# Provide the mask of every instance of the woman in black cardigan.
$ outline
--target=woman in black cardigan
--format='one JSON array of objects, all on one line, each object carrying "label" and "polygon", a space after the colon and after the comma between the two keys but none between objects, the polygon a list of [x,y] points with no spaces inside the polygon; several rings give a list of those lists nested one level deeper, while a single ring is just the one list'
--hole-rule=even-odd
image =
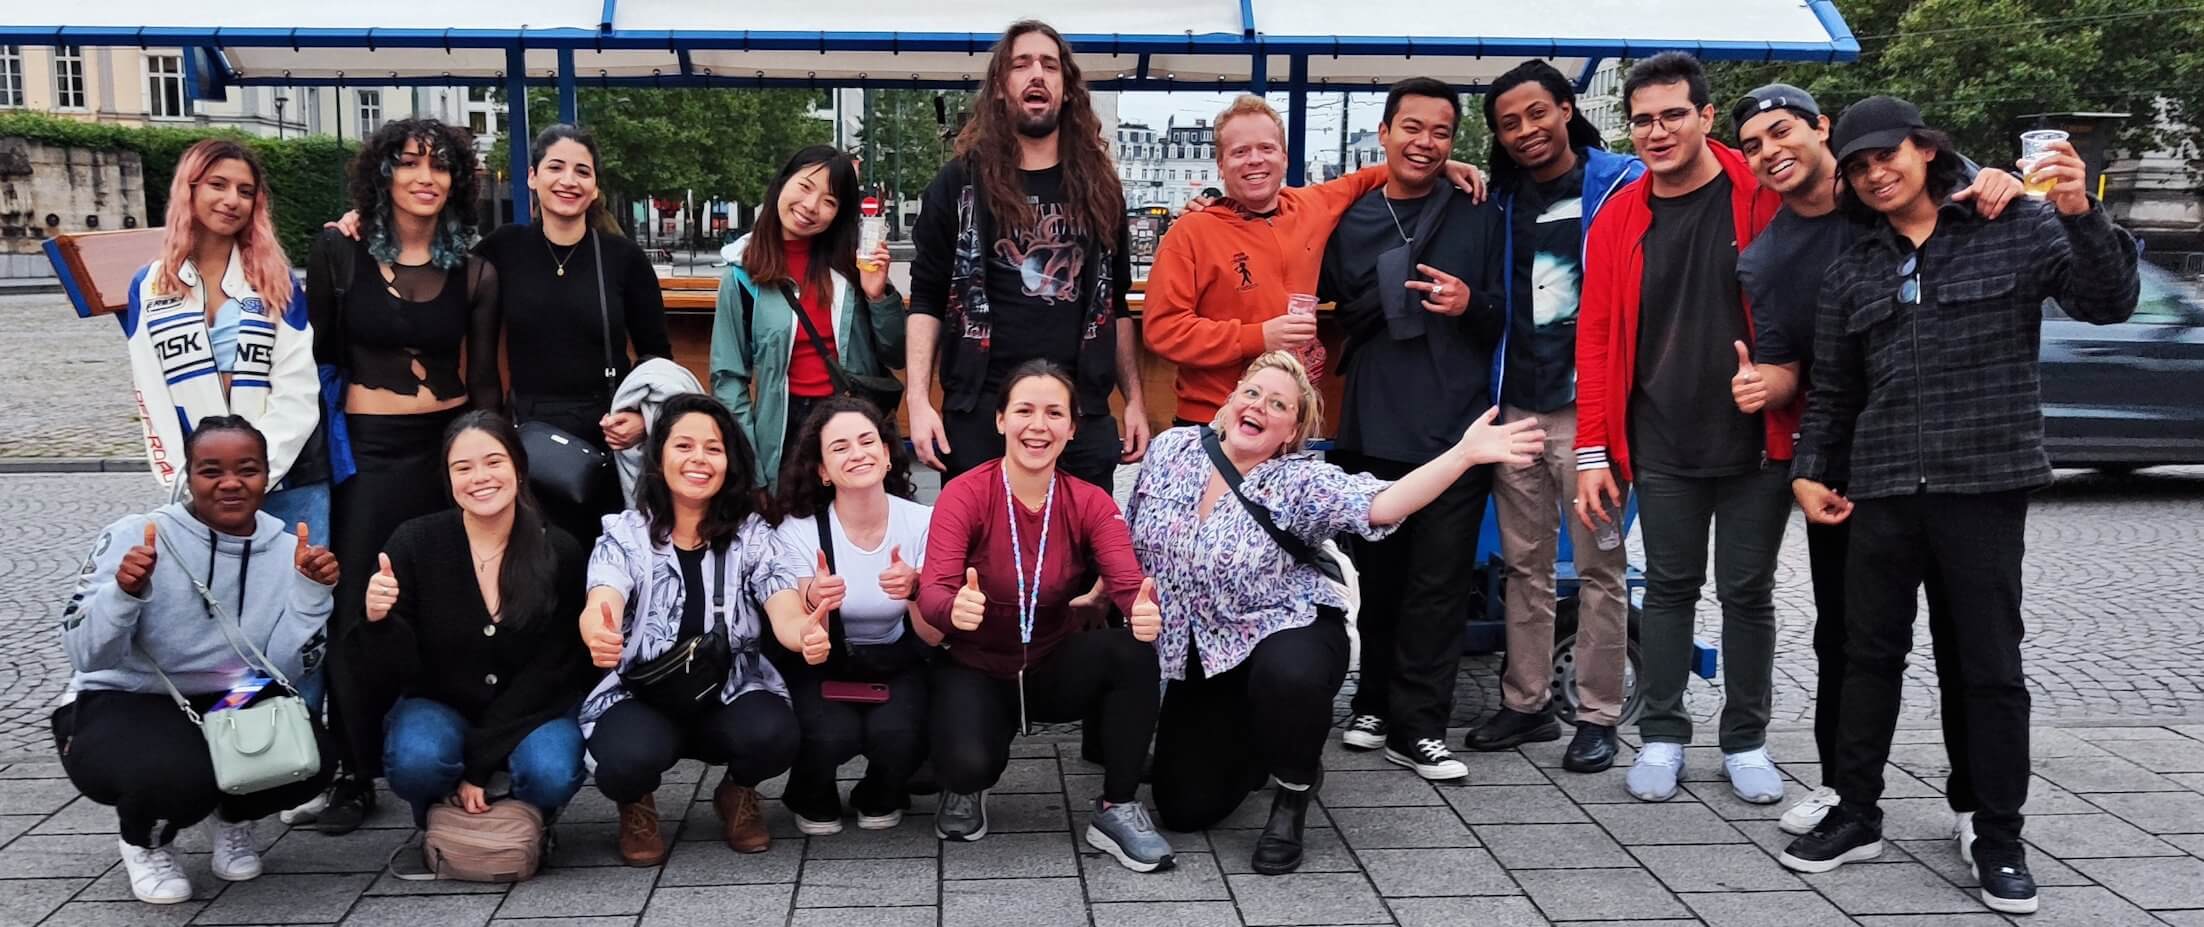
[{"label": "woman in black cardigan", "polygon": [[526,488],[527,460],[515,426],[498,414],[476,410],[453,422],[442,443],[446,482],[457,509],[412,519],[394,533],[366,590],[362,654],[377,654],[402,681],[404,694],[387,721],[384,763],[391,790],[413,806],[416,824],[425,826],[427,808],[442,800],[475,814],[489,809],[485,787],[495,771],[510,770],[512,796],[552,817],[583,785],[582,738],[574,713],[594,675],[575,624],[557,618],[580,612],[586,559],[579,543],[544,519]]}]

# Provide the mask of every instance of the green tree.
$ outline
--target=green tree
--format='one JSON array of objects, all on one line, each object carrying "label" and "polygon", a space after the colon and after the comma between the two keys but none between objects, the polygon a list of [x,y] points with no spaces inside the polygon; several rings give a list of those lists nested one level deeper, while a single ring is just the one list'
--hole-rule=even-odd
[{"label": "green tree", "polygon": [[[617,197],[684,196],[757,204],[772,176],[796,149],[832,139],[831,124],[812,115],[818,95],[807,91],[721,88],[658,89],[625,87],[581,90],[577,103],[580,122],[597,138],[604,162],[599,165],[600,185]],[[540,129],[557,121],[555,92],[541,89],[529,91],[530,124]]]},{"label": "green tree", "polygon": [[1726,115],[1727,104],[1759,84],[1777,80],[1806,88],[1833,117],[1846,105],[1870,95],[1888,93],[1917,103],[1930,123],[1951,133],[1961,151],[1984,163],[2006,163],[2018,154],[2016,132],[2024,115],[2049,112],[2102,111],[2132,113],[2117,130],[2114,143],[2121,148],[2189,147],[2192,153],[2204,148],[2204,7],[2193,0],[1839,0],[1839,7],[1863,48],[1859,62],[1844,65],[1718,63],[1709,70],[1724,137],[1735,137]]},{"label": "green tree", "polygon": [[[867,189],[880,191],[884,203],[893,204],[918,197],[955,150],[953,137],[944,138],[958,127],[958,117],[969,105],[970,93],[960,91],[890,90],[876,92],[859,136],[871,161],[862,167]],[[936,97],[941,99],[940,120],[936,115]]]},{"label": "green tree", "polygon": [[1472,94],[1463,96],[1461,117],[1453,140],[1452,159],[1479,165],[1487,165],[1490,160],[1492,140],[1492,134],[1485,120],[1481,95]]}]

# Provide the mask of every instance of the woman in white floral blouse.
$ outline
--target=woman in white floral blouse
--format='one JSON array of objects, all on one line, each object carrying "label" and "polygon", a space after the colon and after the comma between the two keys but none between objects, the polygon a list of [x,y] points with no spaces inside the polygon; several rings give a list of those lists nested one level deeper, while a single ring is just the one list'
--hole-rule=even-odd
[{"label": "woman in white floral blouse", "polygon": [[1305,813],[1321,779],[1321,751],[1348,659],[1342,593],[1315,568],[1289,553],[1241,503],[1204,446],[1213,434],[1248,500],[1266,510],[1275,526],[1312,550],[1327,538],[1348,530],[1375,540],[1432,500],[1472,466],[1502,461],[1521,465],[1539,452],[1544,436],[1527,420],[1495,426],[1488,410],[1450,451],[1393,483],[1346,472],[1304,449],[1321,416],[1320,399],[1299,362],[1287,352],[1272,352],[1255,359],[1211,426],[1175,428],[1156,438],[1142,467],[1128,513],[1137,556],[1156,586],[1163,627],[1156,644],[1167,689],[1158,724],[1153,790],[1161,822],[1172,831],[1203,830],[1229,815],[1269,775],[1279,782],[1268,822],[1254,849],[1253,867],[1265,874],[1291,872],[1300,864]]}]

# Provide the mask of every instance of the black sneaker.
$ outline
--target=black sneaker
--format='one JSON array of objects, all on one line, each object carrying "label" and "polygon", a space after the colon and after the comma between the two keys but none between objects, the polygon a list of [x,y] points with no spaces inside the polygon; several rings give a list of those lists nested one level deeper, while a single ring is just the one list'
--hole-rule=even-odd
[{"label": "black sneaker", "polygon": [[1550,710],[1528,713],[1502,707],[1483,724],[1472,730],[1466,737],[1465,745],[1470,749],[1482,752],[1490,752],[1511,749],[1526,743],[1555,741],[1561,737],[1558,723]]},{"label": "black sneaker", "polygon": [[2025,851],[2017,847],[2009,850],[1992,850],[1978,844],[1975,850],[1976,868],[1983,903],[1992,910],[2012,914],[2029,914],[2037,911],[2039,902],[2036,884],[2025,862]]},{"label": "black sneaker", "polygon": [[1351,717],[1341,736],[1343,746],[1351,750],[1368,751],[1380,749],[1385,746],[1387,727],[1385,721],[1377,715],[1357,714]]},{"label": "black sneaker", "polygon": [[356,777],[347,777],[336,782],[331,789],[329,803],[317,816],[313,826],[320,833],[331,835],[344,835],[358,829],[373,812],[376,804],[376,797],[373,781]]},{"label": "black sneaker", "polygon": [[1446,781],[1467,780],[1468,772],[1466,766],[1454,757],[1440,738],[1422,738],[1409,742],[1396,744],[1388,740],[1384,755],[1389,761],[1412,769],[1422,778],[1432,781]]},{"label": "black sneaker", "polygon": [[1576,732],[1565,752],[1562,765],[1565,770],[1577,773],[1596,773],[1612,768],[1618,754],[1617,733],[1614,727],[1579,721]]},{"label": "black sneaker", "polygon": [[1785,868],[1804,873],[1821,873],[1831,871],[1847,863],[1877,858],[1883,853],[1884,844],[1879,822],[1842,804],[1830,810],[1812,831],[1793,840],[1777,859]]}]

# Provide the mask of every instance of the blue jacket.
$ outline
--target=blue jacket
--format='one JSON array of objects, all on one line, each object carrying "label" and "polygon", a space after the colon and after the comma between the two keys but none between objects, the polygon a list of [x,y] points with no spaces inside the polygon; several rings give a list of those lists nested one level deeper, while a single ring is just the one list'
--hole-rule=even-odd
[{"label": "blue jacket", "polygon": [[[1636,156],[1613,153],[1597,148],[1579,148],[1578,152],[1584,163],[1581,230],[1587,240],[1596,215],[1613,193],[1645,173],[1644,163]],[[1507,234],[1504,253],[1503,324],[1502,334],[1492,361],[1491,392],[1495,406],[1505,404],[1505,370],[1514,317],[1513,300],[1516,290],[1515,238],[1513,217],[1515,198],[1513,189],[1500,193],[1498,200]]]}]

